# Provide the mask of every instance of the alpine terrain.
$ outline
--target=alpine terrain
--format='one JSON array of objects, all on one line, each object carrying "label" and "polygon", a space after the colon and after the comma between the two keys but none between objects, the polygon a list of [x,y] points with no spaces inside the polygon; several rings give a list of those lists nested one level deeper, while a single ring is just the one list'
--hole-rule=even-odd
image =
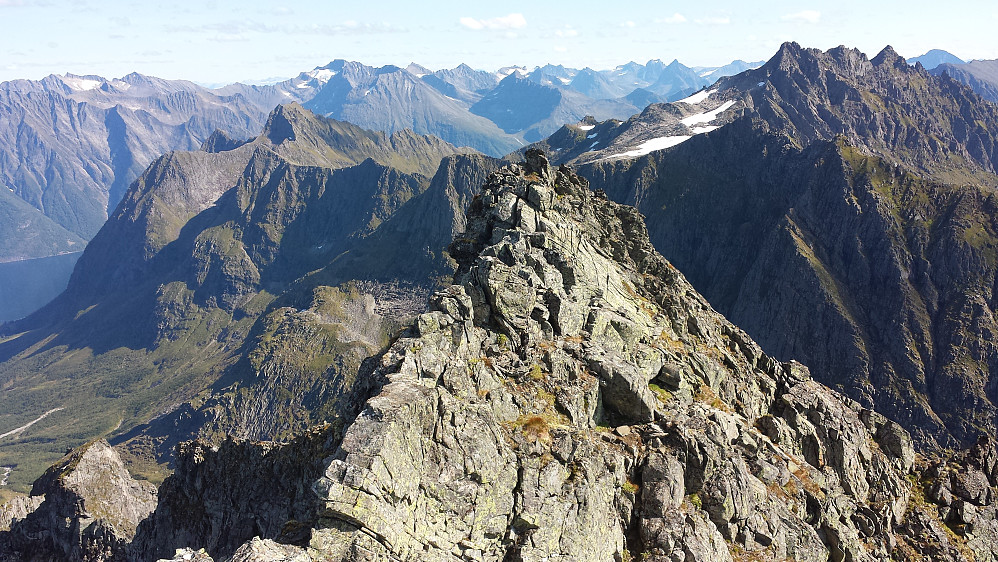
[{"label": "alpine terrain", "polygon": [[580,162],[579,172],[615,200],[634,204],[647,215],[651,240],[714,305],[781,359],[796,358],[809,366],[816,378],[906,426],[924,450],[973,443],[980,433],[995,435],[998,368],[993,340],[995,300],[995,203],[998,109],[946,75],[935,77],[919,66],[909,66],[889,48],[870,60],[856,50],[839,48],[824,52],[788,44],[761,68],[719,81],[715,86],[681,102],[651,106],[628,121],[566,127],[544,143],[556,161]]},{"label": "alpine terrain", "polygon": [[[994,441],[998,356],[994,317],[998,238],[998,108],[952,77],[910,65],[889,47],[871,59],[845,46],[823,52],[788,43],[766,64],[699,86],[658,61],[600,72],[552,66],[493,75],[464,68],[434,72],[416,65],[373,69],[341,60],[273,88],[314,87],[314,97],[274,108],[253,140],[215,130],[196,150],[168,152],[151,162],[84,250],[65,293],[29,317],[0,327],[0,422],[0,553],[24,560],[475,560],[481,561],[600,560],[998,560],[998,442]],[[457,107],[518,142],[540,139],[501,161],[401,126],[415,118],[428,125]],[[633,116],[572,115],[572,104],[591,95],[611,104],[654,102]],[[387,134],[316,114],[377,120]],[[402,91],[427,111],[392,105]],[[38,245],[55,245],[62,233],[51,228]]]}]

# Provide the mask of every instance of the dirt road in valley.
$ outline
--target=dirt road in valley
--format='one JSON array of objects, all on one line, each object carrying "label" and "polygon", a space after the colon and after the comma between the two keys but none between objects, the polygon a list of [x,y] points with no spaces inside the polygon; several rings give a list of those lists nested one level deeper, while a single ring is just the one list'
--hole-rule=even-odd
[{"label": "dirt road in valley", "polygon": [[6,432],[0,435],[0,439],[17,434],[27,429],[36,423],[53,413],[65,409],[62,407],[57,407],[46,412],[34,420],[12,430]]}]

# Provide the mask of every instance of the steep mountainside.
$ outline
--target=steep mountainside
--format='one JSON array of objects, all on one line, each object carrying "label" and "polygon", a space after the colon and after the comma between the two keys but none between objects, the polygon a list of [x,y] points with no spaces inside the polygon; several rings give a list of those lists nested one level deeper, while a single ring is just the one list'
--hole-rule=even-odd
[{"label": "steep mountainside", "polygon": [[[82,255],[67,290],[57,300],[25,320],[0,327],[0,387],[6,408],[0,411],[0,427],[16,428],[55,408],[62,408],[25,431],[0,441],[0,466],[16,466],[9,483],[20,490],[65,447],[93,437],[112,435],[136,456],[135,462],[147,462],[151,451],[162,457],[183,436],[227,434],[272,439],[298,431],[340,407],[333,403],[351,384],[361,361],[383,347],[395,323],[421,309],[432,278],[452,271],[452,262],[440,252],[459,222],[455,208],[470,198],[464,180],[482,178],[492,164],[485,157],[461,154],[451,144],[405,131],[389,135],[318,117],[294,104],[276,108],[259,138],[229,150],[170,153],[156,160],[136,182],[115,213]],[[419,236],[409,234],[421,223],[437,225]],[[146,427],[135,428],[159,414],[166,415]],[[405,210],[410,203],[427,214]]]},{"label": "steep mountainside", "polygon": [[[552,169],[540,152],[530,151],[524,164],[505,167],[488,177],[450,251],[460,265],[452,284],[433,294],[430,307],[388,349],[362,368],[349,398],[357,408],[284,444],[226,441],[215,447],[199,441],[179,447],[176,472],[160,486],[155,511],[132,532],[130,525],[111,525],[138,502],[124,501],[95,510],[101,498],[83,497],[53,525],[52,541],[29,543],[33,555],[76,548],[88,559],[259,560],[593,560],[938,560],[994,560],[997,547],[998,447],[986,439],[967,451],[930,460],[915,455],[909,435],[895,423],[813,381],[800,363],[775,361],[743,332],[714,311],[673,266],[654,250],[637,210],[608,201],[567,168]],[[0,531],[0,538],[24,553],[23,538],[51,508],[28,499],[9,509],[9,532]],[[82,460],[76,471],[99,481]],[[110,530],[102,534],[64,531],[95,528]],[[112,456],[107,475],[121,474]]]},{"label": "steep mountainside", "polygon": [[[212,91],[189,82],[163,80],[134,73],[119,79],[106,79],[96,76],[50,76],[40,81],[19,80],[0,83],[0,183],[37,211],[37,216],[20,218],[0,215],[0,232],[13,235],[0,237],[0,255],[39,258],[82,250],[83,241],[91,239],[114,209],[128,187],[154,158],[172,150],[194,150],[218,127],[238,139],[255,136],[275,104],[292,101],[309,92],[306,88],[294,90],[294,95],[273,88],[231,87],[223,91]],[[20,266],[29,278],[53,277],[49,291],[32,290],[30,285],[4,284],[0,288],[0,320],[17,318],[54,298],[65,285],[69,270],[52,268],[35,259]],[[6,214],[21,205],[0,194]]]},{"label": "steep mountainside", "polygon": [[925,449],[974,442],[978,433],[995,434],[998,349],[993,345],[997,237],[995,201],[998,109],[948,77],[934,77],[920,67],[910,67],[888,47],[871,60],[855,50],[837,48],[824,53],[787,43],[765,66],[724,80],[695,100],[700,108],[729,106],[702,134],[675,132],[689,104],[653,106],[629,122],[596,124],[588,134],[611,139],[681,136],[670,150],[603,156],[577,152],[579,132],[548,140],[558,159],[588,161],[579,171],[613,199],[634,204],[647,216],[652,241],[720,311],[728,315],[778,358],[797,358],[809,366],[817,379],[903,423]]},{"label": "steep mountainside", "polygon": [[69,230],[88,240],[95,234],[130,184],[154,158],[170,150],[194,150],[218,127],[239,139],[254,136],[274,104],[272,98],[256,99],[243,92],[222,95],[189,82],[163,80],[132,73],[120,79],[110,80],[95,76],[50,76],[40,81],[15,80],[0,85],[0,178],[14,193]]},{"label": "steep mountainside", "polygon": [[975,60],[965,64],[942,64],[931,70],[932,74],[936,75],[947,74],[952,78],[968,86],[984,98],[998,104],[998,60]]}]

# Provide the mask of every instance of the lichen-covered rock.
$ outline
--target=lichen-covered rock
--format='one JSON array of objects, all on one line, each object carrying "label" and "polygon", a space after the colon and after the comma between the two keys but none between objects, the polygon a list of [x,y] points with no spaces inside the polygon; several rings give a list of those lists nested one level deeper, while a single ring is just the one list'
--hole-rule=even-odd
[{"label": "lichen-covered rock", "polygon": [[927,559],[951,561],[998,561],[998,445],[992,437],[982,437],[975,445],[967,449],[933,461],[920,459],[920,466],[916,469],[915,509],[911,510],[899,537],[905,552],[915,553],[908,559]]},{"label": "lichen-covered rock", "polygon": [[44,500],[44,496],[17,496],[4,504],[0,505],[0,532],[9,531],[12,524],[23,519],[37,508]]},{"label": "lichen-covered rock", "polygon": [[271,562],[275,561],[288,562],[308,562],[312,561],[304,549],[290,545],[280,544],[268,539],[254,538],[237,549],[233,555],[225,560],[225,562]]},{"label": "lichen-covered rock", "polygon": [[[31,496],[44,499],[31,511],[12,523],[6,537],[0,537],[0,546],[6,539],[7,547],[13,554],[28,560],[107,560],[122,556],[125,548],[133,537],[139,522],[152,512],[156,505],[156,490],[152,484],[132,478],[115,450],[105,440],[96,440],[76,449],[50,468],[33,486]],[[26,500],[32,504],[38,501]]]},{"label": "lichen-covered rock", "polygon": [[203,550],[194,550],[190,548],[181,548],[176,550],[176,551],[172,558],[163,558],[158,560],[157,562],[214,562],[212,558]]}]

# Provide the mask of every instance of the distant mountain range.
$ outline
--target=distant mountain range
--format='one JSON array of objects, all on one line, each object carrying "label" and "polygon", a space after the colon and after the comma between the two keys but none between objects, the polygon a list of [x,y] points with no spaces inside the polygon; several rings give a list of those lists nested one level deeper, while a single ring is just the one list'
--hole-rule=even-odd
[{"label": "distant mountain range", "polygon": [[[630,63],[609,71],[579,70],[555,66],[487,72],[460,65],[454,69],[431,71],[413,63],[405,69],[393,66],[375,68],[354,62],[339,60],[275,84],[252,86],[235,84],[212,90],[186,81],[174,81],[133,74],[115,80],[97,76],[53,75],[39,81],[17,80],[0,84],[0,183],[28,205],[14,205],[0,214],[0,232],[7,232],[0,243],[0,320],[17,318],[51,300],[69,277],[73,260],[36,261],[53,255],[76,255],[115,208],[130,183],[158,156],[172,150],[195,150],[218,128],[233,140],[255,137],[269,112],[278,104],[297,102],[317,113],[389,133],[408,129],[421,134],[433,134],[458,146],[466,146],[496,157],[543,138],[564,125],[592,115],[599,119],[630,117],[648,104],[681,96],[709,84],[718,77],[753,65],[738,60],[722,68],[689,68],[675,61],[667,66],[657,59],[644,64]],[[6,263],[33,259],[16,267],[23,284],[4,286]],[[16,287],[36,287],[26,292]],[[40,264],[35,275],[31,264]]]},{"label": "distant mountain range", "polygon": [[998,60],[975,60],[966,62],[943,50],[934,49],[921,56],[908,59],[909,64],[921,63],[924,68],[934,75],[938,76],[945,73],[954,79],[968,86],[987,100],[998,103]]},{"label": "distant mountain range", "polygon": [[930,71],[936,75],[946,74],[954,79],[970,87],[984,98],[998,104],[998,60],[975,60],[964,64],[941,64]]},{"label": "distant mountain range", "polygon": [[[44,304],[64,288],[74,261],[65,259],[44,261],[39,258],[78,253],[112,212],[132,181],[159,155],[177,149],[197,149],[215,129],[224,129],[237,138],[251,137],[258,131],[274,105],[296,99],[271,87],[230,86],[220,90],[209,90],[189,82],[163,80],[133,73],[120,79],[110,80],[95,76],[51,76],[39,81],[17,80],[0,84],[0,184],[0,196],[4,201],[0,219],[0,279],[10,277],[2,273],[15,261],[22,287],[34,287],[26,293],[10,285],[0,286],[0,320],[16,318]],[[294,93],[306,97],[311,90],[302,87]]]},{"label": "distant mountain range", "polygon": [[920,56],[907,59],[907,62],[912,65],[919,63],[927,70],[932,70],[942,64],[964,64],[965,61],[946,51],[939,49],[932,49]]}]

